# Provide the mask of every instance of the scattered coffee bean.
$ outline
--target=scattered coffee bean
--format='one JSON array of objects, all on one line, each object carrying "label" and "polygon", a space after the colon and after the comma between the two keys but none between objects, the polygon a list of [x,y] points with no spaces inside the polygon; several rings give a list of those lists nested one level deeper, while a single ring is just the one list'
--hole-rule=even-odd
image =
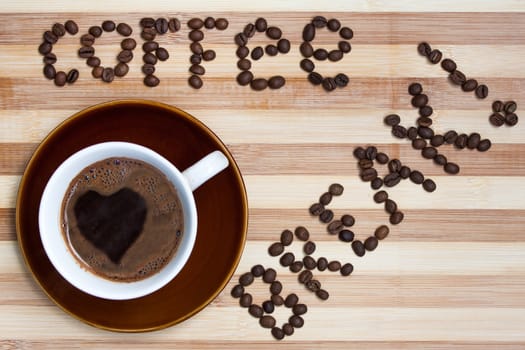
[{"label": "scattered coffee bean", "polygon": [[422,93],[423,89],[422,90],[422,85],[418,83],[413,83],[409,85],[408,91],[410,95],[415,96],[416,96]]},{"label": "scattered coffee bean", "polygon": [[341,41],[338,43],[338,47],[341,52],[345,53],[349,53],[351,51],[351,47],[352,48],[350,43],[346,41]]},{"label": "scattered coffee bean", "polygon": [[303,284],[305,284],[309,282],[313,277],[313,275],[311,271],[309,270],[305,270],[301,272],[298,277],[298,281]]},{"label": "scattered coffee bean", "polygon": [[[312,72],[315,68],[315,66],[314,64],[310,59],[306,58],[305,58],[300,61],[300,66],[304,71],[308,72]],[[253,57],[253,50],[252,52],[252,59]]]},{"label": "scattered coffee bean", "polygon": [[284,330],[278,327],[274,327],[271,329],[271,333],[273,337],[277,340],[281,340],[284,338],[285,334]]},{"label": "scattered coffee bean", "polygon": [[194,74],[200,75],[204,75],[205,73],[205,68],[203,66],[196,64],[195,64],[191,66],[190,67],[189,71]]},{"label": "scattered coffee bean", "polygon": [[249,71],[251,68],[251,62],[250,60],[245,58],[246,59],[240,59],[237,63],[237,67],[241,70],[245,71]]},{"label": "scattered coffee bean", "polygon": [[382,225],[375,229],[374,235],[378,240],[382,240],[386,238],[387,237],[389,233],[389,229],[388,226],[384,225]]},{"label": "scattered coffee bean", "polygon": [[314,292],[318,291],[321,287],[321,285],[320,281],[312,279],[305,284],[305,285],[307,289],[313,292]]},{"label": "scattered coffee bean", "polygon": [[316,260],[310,256],[307,256],[303,257],[303,263],[304,267],[308,270],[312,270],[316,268],[317,264]]},{"label": "scattered coffee bean", "polygon": [[315,27],[313,23],[308,23],[303,29],[302,36],[303,40],[308,42],[312,41],[315,37],[316,31]]},{"label": "scattered coffee bean", "polygon": [[280,259],[279,261],[282,266],[287,267],[291,265],[295,260],[295,257],[293,253],[289,252],[288,252],[284,254],[283,254]]},{"label": "scattered coffee bean", "polygon": [[346,263],[340,268],[340,272],[342,276],[348,276],[352,273],[354,268],[352,264],[350,263]]},{"label": "scattered coffee bean", "polygon": [[497,100],[493,102],[492,106],[493,112],[497,113],[500,112],[504,111],[504,103],[502,101],[498,100]]},{"label": "scattered coffee bean", "polygon": [[288,230],[284,230],[281,234],[280,238],[280,242],[285,246],[289,246],[293,241],[293,235],[292,231]]},{"label": "scattered coffee bean", "polygon": [[[417,119],[418,126],[423,127],[429,127],[433,124],[432,119],[426,116],[421,116],[421,117]],[[426,107],[425,105],[424,107]]]},{"label": "scattered coffee bean", "polygon": [[404,127],[400,125],[395,125],[397,126],[392,127],[392,135],[398,138],[405,138],[407,135],[407,129]]},{"label": "scattered coffee bean", "polygon": [[473,79],[467,79],[462,85],[462,90],[466,92],[470,92],[475,90],[477,88],[478,84],[477,80]]},{"label": "scattered coffee bean", "polygon": [[82,46],[78,51],[78,53],[79,57],[84,58],[88,58],[94,56],[95,51],[93,47],[87,46]]},{"label": "scattered coffee bean", "polygon": [[468,136],[465,134],[461,134],[457,136],[457,137],[454,144],[456,148],[460,149],[464,149],[466,147]]},{"label": "scattered coffee bean", "polygon": [[322,28],[326,26],[327,24],[327,19],[323,16],[315,16],[312,20],[311,24],[312,23],[316,28]]},{"label": "scattered coffee bean", "polygon": [[300,316],[294,315],[290,317],[288,321],[294,328],[299,328],[303,327],[304,323],[304,321],[302,317]]},{"label": "scattered coffee bean", "polygon": [[51,53],[46,54],[43,59],[44,64],[52,64],[56,63],[57,59],[56,55],[50,52]]},{"label": "scattered coffee bean", "polygon": [[382,152],[378,152],[376,156],[376,161],[380,164],[384,164],[388,163],[389,159],[388,155]]},{"label": "scattered coffee bean", "polygon": [[271,328],[275,326],[276,322],[276,321],[274,317],[269,315],[263,315],[259,320],[260,325],[264,328]]},{"label": "scattered coffee bean", "polygon": [[189,28],[194,29],[199,29],[203,27],[204,25],[204,21],[199,18],[193,18],[189,20],[187,24]]},{"label": "scattered coffee bean", "polygon": [[354,34],[352,30],[348,27],[344,27],[340,29],[339,34],[341,37],[342,38],[348,40],[352,39]]},{"label": "scattered coffee bean", "polygon": [[303,269],[303,262],[301,261],[294,261],[289,267],[290,271],[296,273]]},{"label": "scattered coffee bean", "polygon": [[316,59],[322,61],[327,59],[328,57],[328,52],[326,49],[320,48],[315,50],[314,49],[313,55]]},{"label": "scattered coffee bean", "polygon": [[46,78],[51,80],[55,78],[56,72],[56,71],[55,67],[51,64],[47,64],[44,66],[43,73]]},{"label": "scattered coffee bean", "polygon": [[244,288],[242,285],[238,284],[239,285],[234,286],[231,291],[231,296],[235,298],[240,298],[244,293]]},{"label": "scattered coffee bean", "polygon": [[417,138],[412,141],[412,147],[417,150],[419,150],[425,148],[427,144],[427,142],[425,139],[421,138]]},{"label": "scattered coffee bean", "polygon": [[518,122],[518,116],[514,113],[507,113],[505,117],[505,123],[509,126],[513,126],[517,124]]},{"label": "scattered coffee bean", "polygon": [[424,158],[429,159],[433,159],[438,153],[436,149],[436,148],[429,146],[431,147],[425,147],[423,148],[421,153]]},{"label": "scattered coffee bean", "polygon": [[285,54],[289,52],[291,48],[291,44],[289,40],[283,38],[278,41],[277,45],[279,52]]},{"label": "scattered coffee bean", "polygon": [[436,189],[436,185],[434,181],[430,179],[425,179],[422,185],[426,192],[432,192]]},{"label": "scattered coffee bean", "polygon": [[394,173],[390,173],[384,177],[384,185],[388,187],[393,187],[400,183],[401,179],[401,177],[399,173],[395,172]]},{"label": "scattered coffee bean", "polygon": [[278,89],[285,85],[285,78],[281,76],[277,75],[272,77],[268,80],[268,87],[271,89]]},{"label": "scattered coffee bean", "polygon": [[402,164],[400,160],[398,159],[393,159],[389,161],[388,166],[389,171],[393,173],[395,172],[399,172],[401,168]]},{"label": "scattered coffee bean", "polygon": [[265,47],[265,52],[270,56],[275,56],[277,55],[279,51],[276,45],[270,44]]},{"label": "scattered coffee bean", "polygon": [[337,88],[337,84],[334,78],[328,77],[323,79],[322,85],[326,92],[327,91],[332,91],[336,89]]},{"label": "scattered coffee bean", "polygon": [[143,59],[144,63],[149,64],[155,65],[157,63],[158,59],[156,55],[150,52],[143,54]]},{"label": "scattered coffee bean", "polygon": [[443,155],[441,154],[437,154],[433,159],[433,160],[435,164],[443,166],[448,163],[448,162],[447,158]]},{"label": "scattered coffee bean", "polygon": [[181,27],[181,25],[180,21],[176,18],[171,18],[168,22],[168,29],[173,33],[179,31]]},{"label": "scattered coffee bean", "polygon": [[158,18],[155,22],[155,28],[158,33],[163,34],[167,33],[169,29],[169,24],[167,19],[163,18]]},{"label": "scattered coffee bean", "polygon": [[131,50],[122,50],[117,56],[117,60],[120,62],[125,63],[129,63],[133,58],[133,54]]},{"label": "scattered coffee bean", "polygon": [[253,37],[256,31],[255,25],[250,23],[246,25],[243,31],[247,38],[249,38]]},{"label": "scattered coffee bean", "polygon": [[276,272],[273,268],[269,268],[265,270],[263,275],[262,278],[265,283],[271,283],[274,281],[275,281],[277,273]]},{"label": "scattered coffee bean", "polygon": [[95,78],[101,78],[104,68],[100,66],[99,66],[92,68],[92,76]]},{"label": "scattered coffee bean", "polygon": [[43,35],[43,39],[44,41],[49,43],[53,45],[54,44],[58,41],[58,36],[56,35],[51,31],[45,31]]},{"label": "scattered coffee bean", "polygon": [[466,76],[460,71],[456,69],[451,73],[449,74],[449,78],[451,82],[457,85],[461,85],[465,83],[466,79]]},{"label": "scattered coffee bean", "polygon": [[[117,32],[121,35],[126,37],[132,34],[132,27],[125,23],[119,23],[116,28]],[[166,24],[167,26],[167,21]]]},{"label": "scattered coffee bean", "polygon": [[263,266],[259,264],[255,265],[250,270],[254,277],[260,277],[264,274],[265,270]]},{"label": "scattered coffee bean", "polygon": [[475,91],[476,98],[477,97],[481,99],[485,99],[488,95],[489,91],[487,86],[485,84],[482,84],[478,85]]},{"label": "scattered coffee bean", "polygon": [[160,81],[155,75],[151,74],[150,75],[146,75],[144,79],[144,83],[146,86],[153,87],[159,85]]},{"label": "scattered coffee bean", "polygon": [[255,22],[255,26],[257,31],[259,32],[263,32],[267,30],[267,23],[266,19],[262,18],[258,18]]},{"label": "scattered coffee bean", "polygon": [[[251,58],[254,60],[259,60],[264,55],[264,51],[262,47],[260,46],[256,46],[251,52]],[[249,50],[246,47],[246,55],[243,57],[241,57],[238,55],[240,58],[243,58],[246,57]],[[241,52],[241,55],[244,55],[245,51]],[[239,49],[244,47],[241,46]]]},{"label": "scattered coffee bean", "polygon": [[136,41],[132,38],[125,38],[127,39],[123,39],[121,43],[121,48],[124,50],[131,50],[135,49],[136,45]]},{"label": "scattered coffee bean", "polygon": [[338,196],[343,194],[344,188],[341,184],[337,183],[334,183],[329,186],[328,192],[335,196]]},{"label": "scattered coffee bean", "polygon": [[274,26],[271,26],[266,29],[266,35],[271,39],[278,40],[280,39],[282,35],[282,31],[278,28]]},{"label": "scattered coffee bean", "polygon": [[260,91],[266,89],[268,85],[268,81],[266,79],[262,78],[254,78],[250,83],[250,85],[253,90]]},{"label": "scattered coffee bean", "polygon": [[368,182],[373,181],[376,177],[377,179],[378,175],[377,171],[373,168],[368,168],[370,169],[363,169],[360,174],[362,180],[366,182]]},{"label": "scattered coffee bean", "polygon": [[155,71],[155,66],[151,64],[144,64],[142,67],[142,72],[146,75],[152,75]]},{"label": "scattered coffee bean", "polygon": [[311,205],[309,209],[310,214],[315,215],[313,216],[317,216],[319,215],[325,210],[324,206],[320,203],[315,203]]},{"label": "scattered coffee bean", "polygon": [[269,248],[268,249],[270,256],[277,256],[283,253],[284,249],[284,245],[280,242],[276,242],[272,244],[271,244]]},{"label": "scattered coffee bean", "polygon": [[323,271],[327,269],[328,265],[328,260],[324,257],[319,257],[317,261],[317,268],[319,271]]},{"label": "scattered coffee bean", "polygon": [[288,323],[284,323],[282,327],[283,333],[288,336],[292,335],[294,333],[294,329],[292,325]]},{"label": "scattered coffee bean", "polygon": [[102,81],[109,83],[113,81],[115,76],[113,68],[109,67],[105,67],[102,74]]},{"label": "scattered coffee bean", "polygon": [[422,126],[418,127],[418,135],[424,139],[431,139],[434,135],[434,131],[432,128],[426,127],[420,127]]},{"label": "scattered coffee bean", "polygon": [[436,64],[440,62],[442,58],[442,52],[439,50],[436,49],[432,50],[428,56],[429,61],[433,64]]},{"label": "scattered coffee bean", "polygon": [[417,49],[419,54],[423,56],[429,56],[432,50],[429,44],[425,42],[421,42],[418,46]]},{"label": "scattered coffee bean", "polygon": [[336,62],[342,59],[343,57],[343,52],[339,50],[331,50],[328,54],[328,59],[333,62]]},{"label": "scattered coffee bean", "polygon": [[339,231],[338,236],[339,239],[344,242],[349,242],[353,241],[354,237],[354,233],[351,231],[346,229],[342,229],[344,230]]},{"label": "scattered coffee bean", "polygon": [[417,108],[420,107],[427,105],[428,101],[428,97],[426,94],[422,94],[422,93],[413,97],[411,101],[412,105]]},{"label": "scattered coffee bean", "polygon": [[339,30],[341,26],[340,22],[336,19],[331,19],[327,22],[327,26],[329,30],[335,32]]},{"label": "scattered coffee bean", "polygon": [[329,294],[326,290],[322,289],[320,289],[315,292],[317,297],[321,299],[322,300],[327,300],[329,298]]},{"label": "scattered coffee bean", "polygon": [[328,223],[333,220],[334,214],[331,210],[327,209],[325,209],[319,216],[320,221],[324,223]]},{"label": "scattered coffee bean", "polygon": [[298,296],[294,293],[291,293],[285,298],[284,305],[289,308],[290,308],[297,304],[299,300]]},{"label": "scattered coffee bean", "polygon": [[402,179],[406,179],[409,178],[411,171],[411,169],[407,166],[403,165],[400,170],[399,172],[400,176]]},{"label": "scattered coffee bean", "polygon": [[376,249],[378,245],[378,240],[375,236],[371,236],[367,238],[364,243],[365,249],[368,251],[372,251]]},{"label": "scattered coffee bean", "polygon": [[428,117],[432,115],[433,113],[433,109],[431,106],[427,105],[426,105],[419,108],[419,112],[420,116],[424,117]]},{"label": "scattered coffee bean", "polygon": [[[196,29],[195,30],[191,30],[188,36],[191,41],[202,41],[204,37],[204,33],[200,30]],[[247,41],[246,37],[241,33],[245,41],[244,42],[244,46],[245,45]],[[239,46],[243,46],[243,45],[239,45]],[[237,36],[236,37],[237,39]]]},{"label": "scattered coffee bean", "polygon": [[359,240],[354,240],[351,245],[353,250],[356,255],[360,257],[364,256],[366,251],[363,243]]},{"label": "scattered coffee bean", "polygon": [[[298,226],[295,230],[295,235],[299,240],[304,241],[308,241],[310,235],[308,230],[303,226]],[[333,217],[333,214],[332,215]]]},{"label": "scattered coffee bean", "polygon": [[203,52],[203,48],[200,42],[192,42],[190,45],[190,50],[191,50],[193,54],[201,55]]},{"label": "scattered coffee bean", "polygon": [[477,147],[478,151],[483,152],[487,151],[491,146],[491,141],[488,139],[484,139],[480,141]]},{"label": "scattered coffee bean", "polygon": [[200,89],[201,88],[203,84],[202,80],[199,76],[194,74],[195,75],[191,75],[188,81],[190,86],[196,89]]},{"label": "scattered coffee bean", "polygon": [[219,18],[215,20],[215,28],[222,31],[228,28],[229,22],[224,18]]},{"label": "scattered coffee bean", "polygon": [[307,305],[301,303],[297,303],[292,306],[292,310],[293,314],[299,316],[305,314],[307,311],[308,310]]},{"label": "scattered coffee bean", "polygon": [[315,72],[310,72],[308,76],[308,80],[314,85],[318,85],[322,84],[323,80],[323,78],[319,73]]},{"label": "scattered coffee bean", "polygon": [[155,21],[153,18],[149,17],[144,17],[146,18],[142,18],[139,23],[141,27],[146,28],[154,27],[155,25]]},{"label": "scattered coffee bean", "polygon": [[450,174],[455,174],[459,173],[460,168],[459,167],[457,164],[450,162],[446,163],[444,166],[445,173],[446,172]]},{"label": "scattered coffee bean", "polygon": [[442,135],[435,135],[431,138],[430,143],[431,145],[435,147],[438,147],[444,144],[445,140],[444,136]]},{"label": "scattered coffee bean", "polygon": [[76,69],[71,69],[68,73],[66,79],[67,83],[70,84],[74,83],[78,78],[79,76],[79,71]]},{"label": "scattered coffee bean", "polygon": [[397,206],[396,202],[390,199],[386,199],[384,203],[385,203],[385,211],[390,214],[395,213],[393,212],[397,211]]},{"label": "scattered coffee bean", "polygon": [[244,86],[250,84],[251,82],[254,78],[253,74],[249,71],[242,71],[237,77],[237,83],[238,81],[239,85]]},{"label": "scattered coffee bean", "polygon": [[384,123],[389,126],[395,126],[399,124],[400,123],[400,119],[399,115],[395,114],[389,114],[391,115],[387,115],[384,119]]},{"label": "scattered coffee bean", "polygon": [[411,172],[409,177],[413,183],[418,184],[422,184],[424,180],[424,176],[423,175],[420,171],[416,170],[411,171]]},{"label": "scattered coffee bean", "polygon": [[416,127],[415,127],[412,126],[407,129],[407,133],[406,137],[410,140],[412,141],[416,139],[418,135],[418,131]]},{"label": "scattered coffee bean", "polygon": [[513,113],[516,111],[517,107],[517,105],[515,101],[507,101],[503,106],[503,111],[508,114],[509,113]]},{"label": "scattered coffee bean", "polygon": [[251,305],[252,305],[253,298],[251,294],[247,293],[244,293],[240,298],[239,303],[241,307],[245,307],[247,308]]},{"label": "scattered coffee bean", "polygon": [[374,194],[373,198],[376,203],[381,203],[385,202],[388,198],[388,194],[386,191],[382,190]]},{"label": "scattered coffee bean", "polygon": [[[281,282],[277,281],[275,281],[271,283],[270,290],[271,294],[276,295],[280,294],[283,288]],[[272,304],[273,306],[273,303]]]},{"label": "scattered coffee bean", "polygon": [[142,29],[141,36],[144,40],[149,41],[154,40],[156,36],[157,32],[155,28],[153,27],[146,27]]},{"label": "scattered coffee bean", "polygon": [[455,143],[456,140],[458,135],[456,131],[452,130],[448,131],[444,134],[445,143],[446,142],[447,144],[451,144]]},{"label": "scattered coffee bean", "polygon": [[474,132],[468,136],[467,143],[467,148],[472,149],[476,149],[481,139],[480,133]]},{"label": "scattered coffee bean", "polygon": [[275,306],[280,306],[284,304],[284,300],[282,296],[276,294],[272,294],[270,299]]},{"label": "scattered coffee bean", "polygon": [[442,68],[446,71],[450,73],[451,73],[457,69],[457,65],[456,64],[453,60],[446,58],[441,63]]},{"label": "scattered coffee bean", "polygon": [[344,87],[348,85],[349,81],[349,80],[348,76],[343,73],[338,73],[334,78],[335,82],[338,87]]},{"label": "scattered coffee bean", "polygon": [[254,279],[254,277],[252,273],[250,272],[246,272],[239,277],[239,284],[245,287],[253,283]]},{"label": "scattered coffee bean", "polygon": [[209,50],[205,50],[202,54],[202,58],[206,61],[211,61],[215,59],[216,55],[215,51],[210,49]]},{"label": "scattered coffee bean", "polygon": [[74,35],[78,33],[78,25],[72,20],[67,20],[64,25],[65,29],[69,34]]},{"label": "scattered coffee bean", "polygon": [[310,241],[309,241],[305,243],[303,247],[303,252],[308,255],[310,255],[314,253],[316,249],[316,245],[314,242]]},{"label": "scattered coffee bean", "polygon": [[264,312],[263,308],[261,306],[254,304],[253,304],[249,306],[248,310],[249,314],[256,318],[259,318],[263,316]]},{"label": "scattered coffee bean", "polygon": [[107,20],[102,23],[102,29],[107,32],[111,32],[115,30],[116,26],[114,22],[110,20]]},{"label": "scattered coffee bean", "polygon": [[404,217],[404,214],[398,210],[390,215],[390,223],[393,225],[395,225],[400,224]]},{"label": "scattered coffee bean", "polygon": [[[159,44],[157,42],[153,41],[148,41],[144,43],[142,47],[143,51],[147,53],[154,51],[158,48],[159,48]],[[129,39],[124,39],[127,40]]]},{"label": "scattered coffee bean", "polygon": [[215,26],[215,19],[212,17],[206,17],[204,21],[204,27],[208,29],[213,29]]},{"label": "scattered coffee bean", "polygon": [[341,263],[338,261],[334,260],[334,261],[329,262],[328,266],[328,270],[334,272],[339,271],[341,268]]},{"label": "scattered coffee bean", "polygon": [[52,27],[52,31],[57,37],[61,37],[65,35],[66,31],[66,29],[64,25],[60,23],[55,23]]}]

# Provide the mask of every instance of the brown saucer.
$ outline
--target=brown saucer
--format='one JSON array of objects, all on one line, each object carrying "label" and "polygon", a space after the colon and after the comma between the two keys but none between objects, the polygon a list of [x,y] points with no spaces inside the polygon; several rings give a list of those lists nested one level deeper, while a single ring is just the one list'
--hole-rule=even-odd
[{"label": "brown saucer", "polygon": [[[105,103],[88,108],[67,119],[48,135],[36,150],[28,164],[20,184],[16,209],[16,225],[19,245],[27,265],[37,282],[48,296],[67,313],[93,326],[115,331],[134,332],[156,330],[176,324],[192,316],[209,304],[221,291],[232,276],[239,261],[245,244],[248,218],[247,196],[241,174],[230,152],[215,134],[199,121],[183,111],[171,106],[155,102],[131,100]],[[104,141],[125,141],[137,143],[150,148],[164,156],[179,168],[184,169],[213,150],[220,150],[229,158],[230,166],[194,192],[199,217],[197,238],[193,252],[187,264],[175,279],[161,289],[147,296],[131,300],[117,301],[98,298],[80,291],[67,282],[54,268],[46,256],[39,236],[38,221],[39,202],[46,183],[59,164],[75,152],[87,146]]]}]

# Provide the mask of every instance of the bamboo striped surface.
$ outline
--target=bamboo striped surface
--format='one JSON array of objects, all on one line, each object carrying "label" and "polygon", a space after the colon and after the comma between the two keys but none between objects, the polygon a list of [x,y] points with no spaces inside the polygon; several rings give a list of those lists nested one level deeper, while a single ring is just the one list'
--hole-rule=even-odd
[{"label": "bamboo striped surface", "polygon": [[[389,349],[525,349],[525,151],[523,120],[514,127],[495,128],[488,123],[492,100],[516,100],[519,116],[525,101],[525,5],[519,1],[395,1],[232,1],[111,1],[52,1],[3,1],[0,11],[0,254],[0,348],[70,349],[76,347],[124,349],[146,348],[265,349],[273,345],[294,348]],[[225,289],[207,308],[183,323],[164,330],[147,333],[123,334],[100,330],[77,321],[56,307],[36,285],[22,260],[16,241],[14,208],[19,180],[33,151],[49,131],[74,112],[97,103],[120,98],[147,98],[176,105],[203,121],[228,145],[244,176],[248,193],[250,219],[247,244],[237,272]],[[204,87],[198,91],[187,86],[189,47],[187,26],[158,40],[170,51],[170,60],[157,64],[158,88],[147,88],[142,83],[140,46],[136,50],[128,75],[109,84],[93,79],[83,59],[77,57],[79,35],[106,19],[129,23],[134,29],[132,36],[141,44],[138,21],[145,16],[178,17],[184,25],[191,17],[226,17],[230,24],[226,31],[208,31],[202,45],[217,51],[217,59],[205,63]],[[345,244],[326,234],[325,228],[306,209],[335,181],[345,185],[345,192],[330,205],[337,217],[349,212],[356,217],[355,233],[362,240],[388,219],[382,207],[374,203],[369,185],[360,180],[352,150],[357,146],[371,144],[434,179],[439,188],[432,194],[406,181],[388,191],[406,217],[374,251],[358,259]],[[239,276],[257,263],[276,268],[285,293],[294,292],[309,306],[304,326],[280,343],[229,295]],[[462,167],[459,175],[450,176],[424,158],[405,141],[394,138],[382,120],[389,112],[401,115],[403,125],[413,125],[418,113],[411,107],[407,87],[413,81],[421,82],[434,110],[433,126],[438,133],[453,129],[468,133],[475,131],[492,140],[493,147],[486,153],[443,146],[439,150]],[[354,30],[351,53],[338,63],[316,62],[317,70],[325,75],[345,72],[351,79],[348,87],[329,93],[311,85],[299,65],[302,27],[317,14],[337,19]],[[315,273],[331,296],[324,302],[300,286],[295,275],[267,254],[268,245],[279,239],[281,230],[306,225],[318,245],[316,255],[353,263],[356,271],[348,278],[329,272]],[[284,75],[287,81],[284,89],[259,92],[237,85],[234,35],[259,16],[280,27],[292,44],[291,52],[255,62],[252,70],[256,76]],[[42,59],[37,50],[43,32],[54,23],[74,19],[81,27],[78,36],[65,36],[55,47],[58,69],[78,68],[81,77],[74,85],[58,88],[42,76]],[[431,65],[415,51],[418,42],[427,41],[457,63],[460,70],[490,87],[489,97],[482,101],[450,84],[440,65]],[[120,40],[116,34],[104,34],[95,44],[104,66],[114,62]],[[321,30],[313,43],[315,47],[335,48],[337,37]],[[249,288],[258,303],[269,297],[267,287],[258,281]],[[275,314],[279,324],[287,320],[289,310],[279,307]],[[271,43],[260,34],[248,46]],[[300,255],[300,244],[294,243],[289,249]]]}]

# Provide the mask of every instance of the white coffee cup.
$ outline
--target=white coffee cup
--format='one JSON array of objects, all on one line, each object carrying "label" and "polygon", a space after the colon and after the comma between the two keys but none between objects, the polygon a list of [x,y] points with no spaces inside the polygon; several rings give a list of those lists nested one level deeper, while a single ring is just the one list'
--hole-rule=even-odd
[{"label": "white coffee cup", "polygon": [[[229,162],[225,155],[219,151],[214,151],[181,172],[169,161],[161,155],[146,147],[136,144],[125,142],[104,142],[87,147],[77,152],[64,161],[55,171],[47,183],[42,196],[39,209],[39,230],[44,249],[51,262],[58,272],[72,285],[89,294],[102,298],[117,300],[133,299],[147,295],[161,288],[173,279],[182,269],[190,257],[197,236],[197,212],[193,192],[198,187],[227,167]],[[88,166],[98,161],[115,157],[126,157],[143,161],[153,166],[162,172],[173,184],[179,195],[183,210],[184,230],[180,244],[174,256],[162,269],[148,277],[137,281],[127,282],[113,281],[97,275],[84,267],[73,255],[72,248],[65,239],[60,226],[62,212],[62,202],[72,179]]]}]

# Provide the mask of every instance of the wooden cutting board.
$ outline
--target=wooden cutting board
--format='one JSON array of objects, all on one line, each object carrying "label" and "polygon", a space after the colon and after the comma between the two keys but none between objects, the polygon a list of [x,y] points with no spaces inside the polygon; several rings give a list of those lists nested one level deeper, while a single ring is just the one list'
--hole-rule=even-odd
[{"label": "wooden cutting board", "polygon": [[[488,121],[493,100],[516,100],[519,116],[525,101],[525,7],[521,2],[437,1],[416,2],[332,1],[328,3],[309,1],[220,2],[216,1],[187,2],[137,1],[96,3],[55,0],[47,2],[4,1],[0,10],[0,262],[0,348],[155,348],[264,349],[277,345],[291,348],[402,349],[525,349],[525,156],[523,121],[514,127],[492,127]],[[237,272],[223,292],[203,311],[180,325],[152,333],[124,334],[103,331],[77,321],[56,307],[34,283],[19,254],[14,223],[17,186],[29,157],[48,132],[74,112],[97,103],[120,98],[148,98],[176,105],[203,121],[228,145],[243,173],[249,197],[250,219],[247,244]],[[63,38],[56,47],[58,69],[78,68],[81,77],[74,85],[58,88],[42,76],[42,59],[37,50],[43,32],[54,24],[71,18],[79,24],[81,34],[106,19],[129,23],[140,46],[139,21],[144,16],[178,17],[184,25],[180,32],[163,36],[159,41],[170,52],[170,59],[157,65],[160,86],[151,89],[142,85],[141,50],[137,47],[128,75],[109,84],[93,79],[84,61],[76,56],[79,36]],[[382,207],[373,201],[369,184],[362,182],[352,152],[356,146],[374,145],[381,151],[434,179],[438,188],[433,194],[407,181],[388,191],[405,214],[405,218],[375,250],[358,259],[347,246],[326,233],[326,227],[308,213],[308,208],[334,181],[343,184],[346,191],[331,204],[337,218],[348,213],[356,217],[355,235],[362,240],[388,219]],[[229,294],[240,275],[258,263],[276,268],[285,293],[296,292],[308,306],[304,326],[278,344]],[[385,114],[399,113],[405,126],[414,125],[418,112],[411,107],[407,87],[411,82],[421,82],[433,108],[433,127],[439,134],[451,129],[468,134],[475,131],[492,141],[492,148],[486,153],[443,146],[438,150],[461,166],[461,173],[452,177],[413,150],[408,142],[394,138],[383,122]],[[345,72],[350,78],[349,86],[329,93],[309,83],[299,65],[302,28],[315,14],[337,19],[354,30],[351,52],[338,63],[316,62],[317,70],[324,75]],[[306,225],[318,247],[314,256],[354,263],[355,271],[349,278],[327,272],[315,274],[331,297],[323,302],[298,284],[297,277],[266,252],[269,245],[278,240],[282,230]],[[290,53],[255,61],[252,70],[257,77],[284,75],[287,84],[281,89],[256,92],[238,85],[234,35],[258,17],[265,17],[271,25],[279,26],[292,45]],[[226,31],[208,31],[202,45],[217,51],[217,59],[205,63],[204,87],[198,91],[187,85],[189,49],[187,21],[194,17],[226,17],[230,24]],[[465,74],[490,87],[489,97],[482,101],[452,85],[439,65],[433,65],[417,53],[416,45],[425,40],[451,58]],[[120,39],[116,34],[108,34],[97,40],[96,48],[105,65],[113,65]],[[339,38],[322,30],[313,46],[334,49]],[[258,282],[250,289],[257,303],[269,298],[267,288]],[[251,40],[249,46],[270,44],[261,34]],[[279,325],[287,319],[287,310],[280,308],[275,312]],[[290,249],[300,256],[301,245],[294,243]]]}]

